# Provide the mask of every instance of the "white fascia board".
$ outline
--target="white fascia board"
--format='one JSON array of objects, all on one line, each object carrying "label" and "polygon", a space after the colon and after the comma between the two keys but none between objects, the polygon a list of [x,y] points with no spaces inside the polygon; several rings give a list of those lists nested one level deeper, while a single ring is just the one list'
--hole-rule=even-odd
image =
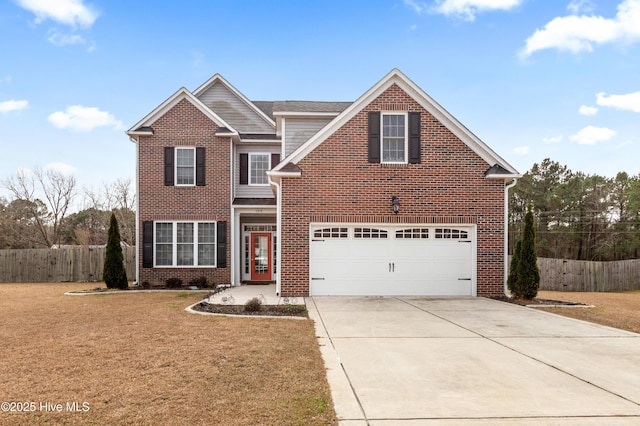
[{"label": "white fascia board", "polygon": [[[518,174],[517,170],[503,159],[463,125],[418,86],[414,83],[399,70],[395,68],[362,95],[351,105],[284,160],[296,164],[310,153],[321,143],[341,127],[386,90],[394,84],[396,84],[451,131],[455,135],[466,144],[489,165],[498,164],[513,174]],[[280,166],[273,170],[278,171]]]},{"label": "white fascia board", "polygon": [[231,126],[203,103],[189,92],[186,88],[182,87],[130,129],[126,133],[130,135],[135,134],[136,130],[141,127],[149,127],[156,121],[170,110],[181,101],[185,98],[220,127],[225,127],[236,135],[237,133]]},{"label": "white fascia board", "polygon": [[198,98],[206,90],[217,82],[219,82],[229,89],[232,93],[250,108],[255,112],[266,122],[271,126],[275,128],[276,124],[272,119],[261,110],[257,107],[245,96],[231,84],[219,74],[217,72],[216,74],[199,87],[193,92],[193,95]]},{"label": "white fascia board", "polygon": [[153,136],[153,132],[151,131],[127,131],[126,134],[130,136]]},{"label": "white fascia board", "polygon": [[503,179],[507,180],[518,179],[522,177],[522,174],[514,173],[510,173],[512,174],[490,174],[485,176],[485,178],[490,179]]},{"label": "white fascia board", "polygon": [[270,171],[266,172],[270,179],[273,177],[275,181],[276,179],[278,182],[280,178],[285,177],[299,177],[302,175],[301,172],[289,172],[277,171],[275,168]]},{"label": "white fascia board", "polygon": [[271,144],[275,144],[280,145],[282,140],[278,139],[240,139],[239,142],[245,144],[249,145],[247,144],[257,143],[258,145]]}]

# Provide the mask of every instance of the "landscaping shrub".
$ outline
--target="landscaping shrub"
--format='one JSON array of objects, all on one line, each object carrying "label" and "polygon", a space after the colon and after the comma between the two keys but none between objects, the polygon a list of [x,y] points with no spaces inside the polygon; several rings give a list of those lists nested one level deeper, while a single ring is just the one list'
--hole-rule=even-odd
[{"label": "landscaping shrub", "polygon": [[204,289],[209,288],[208,278],[204,276],[200,276],[202,277],[195,278],[189,281],[189,286],[195,286],[199,288]]},{"label": "landscaping shrub", "polygon": [[108,238],[105,259],[103,269],[103,278],[107,288],[127,289],[128,285],[121,244],[121,239],[117,220],[114,213],[111,213],[110,224],[108,231]]},{"label": "landscaping shrub", "polygon": [[168,278],[165,282],[166,287],[169,288],[181,288],[183,284],[183,283],[182,279],[173,277],[175,278]]},{"label": "landscaping shrub", "polygon": [[535,236],[534,221],[531,204],[529,207],[524,219],[524,226],[518,258],[515,266],[512,262],[512,267],[515,267],[514,275],[515,283],[512,284],[514,295],[521,298],[527,299],[531,299],[535,298],[538,292],[540,281],[540,275],[537,263],[537,258],[535,244]]},{"label": "landscaping shrub", "polygon": [[517,272],[519,267],[518,264],[520,260],[521,254],[521,249],[522,245],[521,240],[517,240],[512,258],[507,281],[508,290],[513,294],[519,293],[516,287],[518,284]]},{"label": "landscaping shrub", "polygon": [[246,302],[244,306],[244,310],[247,312],[257,312],[261,310],[262,304],[261,300],[256,297],[254,297]]}]

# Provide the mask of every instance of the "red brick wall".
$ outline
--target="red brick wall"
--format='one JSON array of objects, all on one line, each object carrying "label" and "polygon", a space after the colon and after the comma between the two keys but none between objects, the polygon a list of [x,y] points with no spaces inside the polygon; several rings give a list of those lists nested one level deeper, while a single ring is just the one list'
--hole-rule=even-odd
[{"label": "red brick wall", "polygon": [[[427,223],[448,222],[477,224],[477,295],[501,295],[503,290],[504,181],[487,179],[483,175],[490,166],[397,86],[393,85],[324,142],[298,164],[302,171],[302,178],[284,178],[282,185],[282,228],[281,279],[283,296],[306,296],[309,290],[309,222],[325,219],[339,222],[404,223]],[[368,111],[421,111],[421,164],[388,165],[368,163],[367,146]],[[399,196],[401,207],[397,218],[391,211],[391,196]]]},{"label": "red brick wall", "polygon": [[[141,136],[138,143],[139,155],[139,227],[140,237],[139,258],[140,283],[148,282],[153,285],[162,285],[167,278],[177,277],[182,279],[185,285],[193,278],[206,276],[210,283],[230,283],[230,258],[227,252],[227,268],[142,268],[142,221],[227,221],[227,247],[229,247],[230,191],[230,141],[228,137],[224,138],[213,136],[219,127],[189,102],[182,100],[152,125],[154,136]],[[205,176],[206,186],[181,187],[164,185],[164,147],[176,147],[174,146],[205,147],[206,163]]]}]

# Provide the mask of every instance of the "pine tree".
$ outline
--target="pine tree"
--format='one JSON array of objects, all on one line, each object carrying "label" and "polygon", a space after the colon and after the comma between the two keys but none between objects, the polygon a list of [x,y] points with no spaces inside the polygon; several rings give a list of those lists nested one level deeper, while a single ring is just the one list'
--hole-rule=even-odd
[{"label": "pine tree", "polygon": [[106,253],[103,271],[103,278],[106,284],[107,288],[112,288],[125,289],[129,286],[125,270],[118,223],[113,212],[111,215],[106,249]]},{"label": "pine tree", "polygon": [[537,258],[535,244],[535,234],[534,221],[531,204],[529,204],[527,212],[524,219],[524,226],[520,254],[516,271],[517,279],[515,287],[515,295],[527,299],[532,299],[537,295],[540,281],[540,275],[537,263]]}]

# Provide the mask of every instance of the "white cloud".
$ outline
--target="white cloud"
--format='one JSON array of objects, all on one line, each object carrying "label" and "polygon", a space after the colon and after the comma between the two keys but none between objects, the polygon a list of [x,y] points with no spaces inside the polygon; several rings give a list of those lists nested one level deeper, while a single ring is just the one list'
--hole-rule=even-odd
[{"label": "white cloud", "polygon": [[8,101],[0,102],[0,113],[6,113],[11,111],[15,111],[25,109],[28,107],[28,101],[24,100],[10,100]]},{"label": "white cloud", "polygon": [[543,138],[543,142],[547,144],[552,144],[559,143],[563,140],[563,136],[561,135],[556,135],[558,136],[546,137]]},{"label": "white cloud", "polygon": [[419,14],[430,12],[439,13],[448,16],[453,16],[461,18],[467,21],[474,21],[477,13],[494,10],[509,10],[523,3],[524,0],[436,0],[435,6],[430,6],[423,2],[415,0],[404,0],[405,5],[412,9],[415,12]]},{"label": "white cloud", "polygon": [[108,112],[102,111],[94,107],[86,107],[79,105],[74,105],[67,108],[65,112],[59,111],[49,115],[48,120],[56,127],[63,129],[69,129],[77,131],[89,131],[99,127],[111,127],[118,129],[122,129],[122,122],[116,119],[113,115]]},{"label": "white cloud", "polygon": [[48,37],[48,41],[52,44],[59,47],[68,45],[81,44],[85,44],[86,40],[82,36],[75,34],[63,34],[53,30]]},{"label": "white cloud", "polygon": [[436,12],[449,16],[451,15],[459,17],[467,21],[474,21],[477,13],[494,10],[509,10],[521,4],[524,0],[437,0]]},{"label": "white cloud", "polygon": [[514,153],[518,154],[519,155],[525,155],[529,153],[530,147],[528,146],[522,146],[514,148]]},{"label": "white cloud", "polygon": [[592,52],[594,44],[603,44],[618,41],[632,42],[640,39],[640,0],[625,0],[618,5],[618,10],[615,18],[610,19],[599,16],[573,15],[555,18],[546,24],[543,29],[536,30],[534,34],[527,39],[525,47],[520,52],[520,57],[526,57],[540,50],[555,48],[562,51],[569,51],[573,53],[586,52]]},{"label": "white cloud", "polygon": [[61,173],[65,175],[72,175],[77,169],[73,166],[64,163],[58,162],[48,163],[44,168],[44,170],[49,170]]},{"label": "white cloud", "polygon": [[84,4],[84,0],[17,0],[19,5],[35,14],[36,18],[36,23],[40,23],[48,19],[52,20],[56,22],[74,27],[78,26],[89,27],[94,23],[98,16],[98,13],[90,7]]},{"label": "white cloud", "polygon": [[605,127],[588,126],[578,131],[578,133],[569,137],[569,139],[583,145],[594,145],[599,142],[603,142],[610,139],[616,135],[616,131]]},{"label": "white cloud", "polygon": [[585,13],[592,13],[595,7],[592,1],[588,0],[572,0],[567,7],[567,11],[568,9],[572,14]]},{"label": "white cloud", "polygon": [[404,4],[410,8],[415,12],[419,14],[420,14],[427,11],[428,10],[428,6],[424,3],[422,2],[418,2],[414,0],[404,0]]},{"label": "white cloud", "polygon": [[618,109],[631,111],[636,112],[640,112],[640,91],[621,95],[610,95],[608,96],[604,93],[598,93],[596,96],[598,105],[603,106],[612,107]]},{"label": "white cloud", "polygon": [[581,105],[579,108],[579,112],[581,115],[590,116],[596,115],[598,112],[598,108],[585,105]]},{"label": "white cloud", "polygon": [[0,79],[0,83],[10,83],[12,80],[12,76],[10,75],[8,75]]}]

